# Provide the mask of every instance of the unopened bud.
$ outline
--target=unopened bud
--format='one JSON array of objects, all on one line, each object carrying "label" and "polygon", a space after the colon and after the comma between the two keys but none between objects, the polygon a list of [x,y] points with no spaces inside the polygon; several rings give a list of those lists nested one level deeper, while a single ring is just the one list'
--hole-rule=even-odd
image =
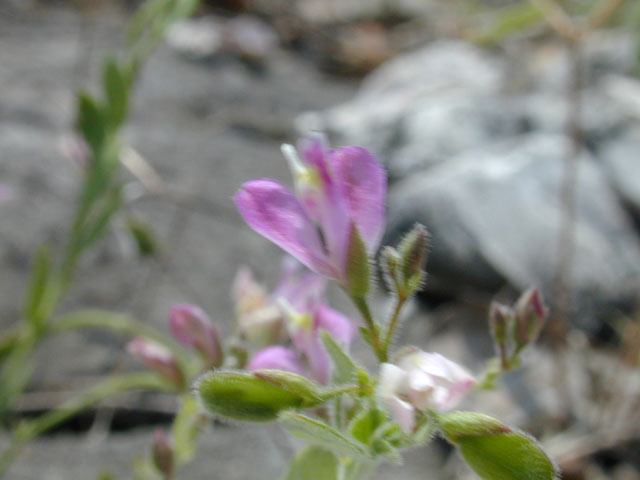
[{"label": "unopened bud", "polygon": [[544,324],[548,313],[547,309],[544,305],[542,297],[538,289],[534,287],[535,288],[531,288],[521,295],[514,308],[515,318],[515,322],[514,337],[516,348],[520,349],[537,339]]},{"label": "unopened bud", "polygon": [[384,269],[384,272],[387,278],[388,287],[397,290],[400,281],[399,277],[399,273],[401,265],[401,258],[397,250],[389,245],[383,248],[381,255],[381,263]]},{"label": "unopened bud", "polygon": [[205,360],[207,368],[217,367],[221,365],[223,360],[223,353],[220,341],[220,335],[219,331],[211,321],[207,314],[198,306],[190,304],[179,304],[172,307],[170,313],[170,327],[173,335],[181,344],[195,348]]},{"label": "unopened bud", "polygon": [[458,411],[438,416],[438,422],[442,432],[447,440],[458,447],[459,451],[467,463],[482,480],[555,480],[559,479],[557,467],[547,454],[535,440],[528,435],[510,427],[489,416],[473,412]]},{"label": "unopened bud", "polygon": [[416,224],[411,231],[407,234],[398,247],[398,251],[402,261],[402,271],[405,282],[410,282],[412,278],[419,277],[424,275],[424,264],[426,259],[428,243],[428,234],[426,228],[420,224]]},{"label": "unopened bud", "polygon": [[155,430],[153,435],[152,450],[152,458],[155,466],[166,478],[170,477],[173,471],[174,463],[174,456],[173,449],[169,442],[167,435],[164,429],[159,428]]},{"label": "unopened bud", "polygon": [[511,327],[514,318],[512,308],[494,301],[490,306],[489,321],[491,334],[496,344],[500,345],[504,347],[506,345],[508,332]]},{"label": "unopened bud", "polygon": [[[270,381],[265,380],[250,372],[230,370],[223,371],[218,370],[203,375],[195,386],[197,394],[200,398],[204,407],[213,414],[237,420],[258,422],[275,420],[283,410],[312,407],[320,404],[324,401],[306,392],[301,393],[293,388],[282,388],[274,384],[274,375],[269,375],[267,370],[261,370],[262,375],[268,376]],[[288,372],[279,372],[291,375],[296,375]]]},{"label": "unopened bud", "polygon": [[158,373],[171,382],[174,386],[180,390],[184,388],[184,376],[173,355],[167,348],[158,343],[147,340],[143,338],[137,338],[128,343],[127,348],[128,352],[135,356],[150,368]]}]

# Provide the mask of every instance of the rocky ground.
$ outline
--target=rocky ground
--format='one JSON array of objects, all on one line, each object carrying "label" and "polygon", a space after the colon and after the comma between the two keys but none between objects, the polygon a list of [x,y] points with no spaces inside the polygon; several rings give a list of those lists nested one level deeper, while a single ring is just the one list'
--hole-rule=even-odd
[{"label": "rocky ground", "polygon": [[[562,157],[561,112],[547,107],[560,105],[563,73],[553,70],[527,94],[519,97],[504,87],[504,78],[511,75],[504,58],[451,42],[398,59],[416,69],[387,67],[366,81],[358,94],[358,81],[322,74],[316,61],[277,47],[267,51],[259,65],[228,53],[197,58],[164,44],[151,58],[140,79],[126,139],[157,173],[162,188],[155,191],[144,190],[136,176],[127,172],[129,198],[123,213],[100,246],[85,259],[63,311],[90,306],[128,312],[166,332],[168,307],[175,302],[197,302],[228,332],[234,314],[228,287],[238,265],[249,264],[267,284],[275,284],[280,255],[278,249],[249,231],[233,208],[231,197],[242,182],[260,176],[290,181],[279,148],[282,141],[295,142],[296,131],[319,125],[344,142],[362,144],[376,151],[392,174],[391,237],[416,219],[426,221],[434,232],[432,295],[433,313],[414,307],[403,338],[426,349],[440,351],[469,364],[492,355],[484,320],[487,298],[507,284],[520,289],[538,270],[515,271],[529,248],[518,243],[527,230],[492,215],[488,223],[482,220],[498,205],[516,213],[530,208],[531,192],[547,188],[543,165]],[[5,196],[0,206],[0,328],[6,329],[19,318],[21,301],[34,251],[44,243],[62,247],[79,183],[78,167],[65,155],[65,143],[72,131],[74,90],[92,86],[103,52],[119,48],[127,14],[110,3],[82,15],[69,7],[9,1],[0,3],[0,197]],[[171,398],[132,394],[104,406],[96,420],[86,416],[31,444],[6,478],[25,479],[94,478],[100,472],[112,472],[126,478],[133,458],[146,451],[154,425],[168,422],[173,406]],[[594,87],[588,132],[594,139],[587,154],[587,186],[603,190],[605,203],[587,195],[586,248],[588,263],[580,272],[598,272],[603,259],[612,258],[622,268],[607,267],[615,281],[635,289],[638,248],[633,213],[627,212],[637,191],[632,174],[601,174],[592,157],[617,147],[609,172],[626,172],[637,137],[629,117],[638,117],[629,101],[630,114],[612,110],[607,91]],[[584,444],[599,452],[603,447],[583,432],[598,430],[600,423],[625,426],[624,412],[632,411],[640,390],[633,373],[608,356],[597,356],[584,349],[585,339],[578,334],[564,360],[574,385],[570,403],[583,423],[566,437],[543,438],[553,453],[582,467]],[[44,411],[76,391],[114,372],[138,367],[124,352],[125,338],[102,332],[71,332],[47,341],[39,350],[34,382],[18,409],[25,414]],[[182,478],[227,478],[231,479],[276,478],[295,445],[277,428],[216,425],[203,436],[198,457]],[[540,434],[553,429],[552,419],[562,399],[551,390],[559,364],[538,351],[527,359],[539,368],[506,379],[511,395],[492,393],[480,396],[478,409]],[[415,480],[442,460],[440,448],[409,453],[405,469],[384,466],[375,479]],[[597,58],[617,76],[603,76],[612,91],[636,91],[624,76],[629,54],[623,41]],[[157,257],[140,259],[122,227],[130,217],[149,225],[159,248]],[[606,381],[614,370],[617,384],[629,395],[616,404],[590,403],[589,390],[595,379]],[[539,278],[547,281],[553,264],[526,255],[525,260],[541,270]],[[553,215],[527,216],[550,225],[558,203],[547,194],[544,205]],[[636,472],[623,461],[610,478],[638,479]],[[469,473],[449,461],[444,470],[448,478],[460,478]],[[500,191],[493,187],[497,172],[515,179]],[[505,194],[480,203],[471,194],[475,190]],[[446,299],[458,297],[458,304],[434,302],[443,292]],[[512,230],[494,243],[497,226]],[[339,292],[332,293],[338,307],[347,307]],[[522,192],[518,203],[509,204],[504,198]],[[586,276],[585,285],[591,287],[603,279]],[[598,440],[605,446],[617,443],[602,434]],[[384,296],[380,293],[375,305],[386,308]],[[595,257],[587,254],[599,245],[605,247]],[[521,248],[505,251],[511,240]],[[603,478],[600,470],[587,478]],[[621,207],[619,196],[631,199]]]}]

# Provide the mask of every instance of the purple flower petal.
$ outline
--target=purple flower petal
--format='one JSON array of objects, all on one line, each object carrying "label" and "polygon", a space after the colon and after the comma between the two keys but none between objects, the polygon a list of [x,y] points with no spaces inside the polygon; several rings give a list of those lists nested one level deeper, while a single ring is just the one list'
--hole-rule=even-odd
[{"label": "purple flower petal", "polygon": [[333,338],[344,346],[349,347],[355,335],[355,327],[348,317],[324,304],[317,305],[315,313],[315,327],[318,329],[325,329]]},{"label": "purple flower petal", "polygon": [[375,157],[364,148],[351,146],[341,148],[330,155],[328,159],[334,181],[344,197],[349,216],[356,226],[370,254],[376,250],[383,234],[385,225],[386,172]]},{"label": "purple flower petal", "polygon": [[260,179],[245,183],[234,197],[234,201],[245,220],[253,229],[282,248],[312,270],[333,278],[339,278],[339,274],[330,262],[324,250],[322,241],[316,230],[315,226],[294,194],[283,185],[273,180],[267,179]]},{"label": "purple flower petal", "polygon": [[273,369],[282,370],[302,375],[304,375],[304,368],[295,352],[282,346],[270,346],[256,353],[253,357],[247,368],[248,370]]}]

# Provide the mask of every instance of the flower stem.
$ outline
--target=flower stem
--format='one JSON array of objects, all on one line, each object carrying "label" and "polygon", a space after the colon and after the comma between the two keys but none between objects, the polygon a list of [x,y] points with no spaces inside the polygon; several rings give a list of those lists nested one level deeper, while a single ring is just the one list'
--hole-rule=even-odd
[{"label": "flower stem", "polygon": [[367,328],[370,334],[371,345],[377,357],[380,362],[387,362],[387,354],[380,340],[378,329],[371,313],[366,299],[361,297],[352,297],[352,299],[362,316],[365,322]]},{"label": "flower stem", "polygon": [[407,296],[398,296],[396,300],[389,324],[387,328],[382,346],[384,352],[386,357],[388,357],[388,351],[395,332],[397,327],[402,309],[404,305],[407,300]]},{"label": "flower stem", "polygon": [[144,372],[117,376],[111,378],[64,403],[59,407],[39,417],[35,420],[22,422],[15,431],[11,445],[0,455],[0,477],[4,475],[12,463],[27,443],[34,438],[61,423],[76,414],[110,397],[122,392],[133,390],[170,390],[171,386],[156,374]]}]

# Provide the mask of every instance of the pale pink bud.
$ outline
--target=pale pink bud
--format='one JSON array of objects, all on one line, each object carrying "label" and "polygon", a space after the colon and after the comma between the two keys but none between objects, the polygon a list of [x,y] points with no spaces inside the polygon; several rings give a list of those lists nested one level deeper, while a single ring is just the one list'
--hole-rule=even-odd
[{"label": "pale pink bud", "polygon": [[160,344],[139,337],[129,342],[127,348],[128,352],[135,356],[150,368],[164,377],[181,390],[185,383],[183,374],[173,355],[167,348]]},{"label": "pale pink bud", "polygon": [[160,472],[165,475],[166,479],[170,477],[173,471],[174,463],[174,455],[173,450],[166,433],[164,429],[159,428],[154,431],[152,446],[152,457],[154,464],[158,470]]},{"label": "pale pink bud", "polygon": [[195,348],[202,356],[205,359],[207,367],[217,367],[222,364],[223,356],[222,348],[220,344],[220,333],[208,316],[200,307],[192,304],[177,304],[172,307],[170,313],[170,326],[173,335],[181,344]]},{"label": "pale pink bud", "polygon": [[274,369],[287,371],[301,375],[304,375],[304,368],[300,360],[295,352],[282,346],[270,346],[256,353],[247,367],[248,370]]}]

